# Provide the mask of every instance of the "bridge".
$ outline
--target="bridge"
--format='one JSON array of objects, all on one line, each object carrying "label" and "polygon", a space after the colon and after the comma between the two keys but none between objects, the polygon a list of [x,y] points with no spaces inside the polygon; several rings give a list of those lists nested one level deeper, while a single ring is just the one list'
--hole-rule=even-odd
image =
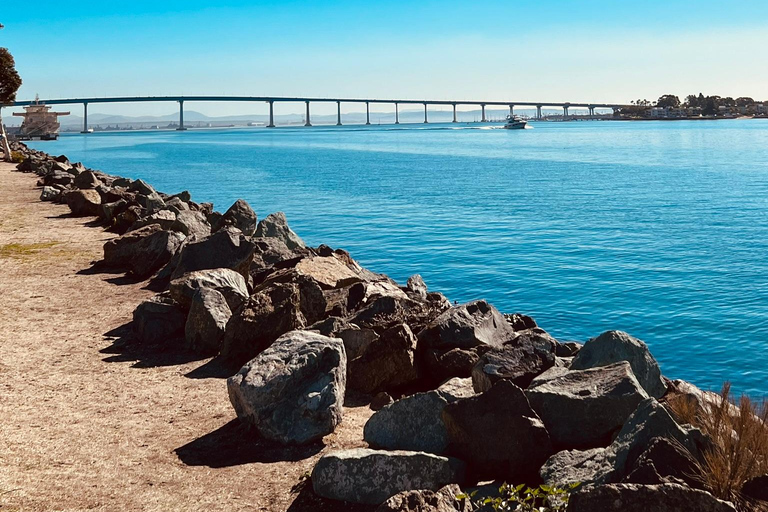
[{"label": "bridge", "polygon": [[[399,105],[424,105],[424,123],[428,123],[428,105],[453,106],[453,123],[457,122],[457,105],[481,107],[481,122],[486,122],[486,106],[502,106],[508,107],[511,116],[515,106],[528,107],[536,107],[537,111],[536,119],[542,119],[542,107],[553,107],[562,108],[564,118],[569,117],[569,107],[588,108],[589,117],[594,117],[596,108],[616,110],[630,105],[599,103],[543,102],[425,100],[405,99],[320,98],[316,97],[274,97],[240,96],[137,96],[133,97],[110,97],[74,98],[39,100],[39,103],[47,105],[61,105],[82,104],[84,111],[83,133],[88,133],[88,104],[114,103],[171,102],[179,104],[179,130],[184,130],[184,102],[254,102],[267,103],[269,107],[269,122],[267,127],[275,127],[274,118],[274,103],[304,103],[306,110],[305,126],[310,126],[310,103],[337,103],[337,125],[342,126],[341,104],[366,104],[366,125],[370,125],[370,104],[393,104],[395,108],[395,124],[399,124]],[[35,104],[36,100],[27,100],[1,105],[0,107],[21,107]]]}]

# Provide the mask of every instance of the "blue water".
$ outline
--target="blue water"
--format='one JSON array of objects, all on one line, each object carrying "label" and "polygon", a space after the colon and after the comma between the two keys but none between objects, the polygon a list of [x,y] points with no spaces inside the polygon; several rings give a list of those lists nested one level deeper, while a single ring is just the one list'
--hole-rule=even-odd
[{"label": "blue water", "polygon": [[420,272],[429,286],[460,302],[485,297],[504,312],[525,312],[558,339],[583,341],[608,329],[622,329],[646,341],[668,377],[686,379],[706,388],[719,388],[724,379],[732,381],[736,390],[763,397],[768,390],[768,120],[731,121],[539,123],[524,132],[474,126],[332,127],[101,134],[62,136],[59,141],[34,143],[36,147],[111,173],[147,180],[165,193],[188,189],[196,201],[213,201],[222,212],[237,198],[246,198],[261,218],[272,211],[284,210],[293,228],[311,245],[323,243],[349,250],[364,266],[402,281]]}]

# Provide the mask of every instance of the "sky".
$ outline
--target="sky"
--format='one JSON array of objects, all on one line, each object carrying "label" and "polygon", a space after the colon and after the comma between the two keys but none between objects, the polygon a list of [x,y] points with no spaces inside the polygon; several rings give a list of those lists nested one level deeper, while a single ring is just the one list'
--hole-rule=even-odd
[{"label": "sky", "polygon": [[[31,5],[12,1],[0,11],[0,45],[11,49],[24,82],[17,99],[107,96],[186,95],[312,96],[426,99],[626,103],[635,99],[655,99],[668,92],[683,97],[691,92],[768,99],[768,3],[764,0],[648,0],[631,2],[618,0],[390,1],[231,1],[54,1],[40,0]],[[144,115],[173,113],[175,105],[155,104],[91,106],[91,112]],[[211,115],[263,113],[267,106],[248,104],[188,104],[185,108]],[[317,105],[312,112],[332,113],[334,105]],[[283,113],[302,111],[303,105],[282,105]]]}]

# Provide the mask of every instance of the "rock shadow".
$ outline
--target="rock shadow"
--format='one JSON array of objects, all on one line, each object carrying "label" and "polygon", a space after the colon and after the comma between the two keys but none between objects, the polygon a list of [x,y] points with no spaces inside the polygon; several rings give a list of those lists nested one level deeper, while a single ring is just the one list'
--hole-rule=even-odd
[{"label": "rock shadow", "polygon": [[311,479],[306,479],[292,488],[292,493],[297,495],[286,511],[289,512],[372,512],[376,510],[377,506],[372,505],[356,504],[326,499],[318,496],[312,491]]},{"label": "rock shadow", "polygon": [[214,358],[184,375],[186,377],[192,379],[204,379],[215,378],[222,379],[227,378],[237,373],[242,366],[235,366],[222,360],[218,357],[214,357]]},{"label": "rock shadow", "polygon": [[321,441],[312,444],[300,446],[284,446],[260,438],[255,430],[251,429],[244,425],[236,418],[217,429],[174,450],[181,461],[188,466],[205,466],[213,468],[221,468],[253,463],[293,462],[304,460],[317,454],[325,447]]},{"label": "rock shadow", "polygon": [[158,345],[139,343],[132,330],[132,321],[104,333],[105,340],[110,341],[111,345],[98,351],[103,354],[113,354],[101,360],[108,363],[133,362],[132,368],[148,368],[179,365],[201,360],[207,358],[196,353],[183,349],[183,339],[169,340],[163,345]]}]

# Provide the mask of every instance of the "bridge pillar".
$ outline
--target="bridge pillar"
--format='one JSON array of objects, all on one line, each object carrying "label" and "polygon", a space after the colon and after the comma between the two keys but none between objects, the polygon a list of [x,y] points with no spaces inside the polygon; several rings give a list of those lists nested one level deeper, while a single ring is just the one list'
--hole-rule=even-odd
[{"label": "bridge pillar", "polygon": [[275,127],[274,120],[274,101],[270,100],[269,102],[268,100],[269,106],[269,122],[267,126],[269,128],[273,128]]},{"label": "bridge pillar", "polygon": [[515,105],[511,104],[509,106],[509,115],[512,116],[514,115],[514,106]]},{"label": "bridge pillar", "polygon": [[395,103],[395,124],[399,124],[399,104],[397,103]]},{"label": "bridge pillar", "polygon": [[457,114],[456,109],[456,105],[455,103],[451,106],[453,106],[453,118],[452,122],[455,123],[457,122]]},{"label": "bridge pillar", "polygon": [[542,105],[537,105],[537,119],[541,120],[542,118]]},{"label": "bridge pillar", "polygon": [[564,119],[567,119],[569,114],[568,111],[568,106],[563,106],[563,112]]},{"label": "bridge pillar", "polygon": [[341,126],[342,125],[341,118],[340,101],[337,101],[337,121],[336,125],[339,126]]},{"label": "bridge pillar", "polygon": [[84,101],[83,105],[84,109],[83,124],[83,130],[81,133],[85,134],[89,133],[88,130],[88,103]]},{"label": "bridge pillar", "polygon": [[369,102],[366,102],[366,125],[370,125],[370,115]]},{"label": "bridge pillar", "polygon": [[427,110],[427,104],[425,101],[424,106],[424,123],[426,124],[428,123]]},{"label": "bridge pillar", "polygon": [[307,99],[307,101],[305,101],[306,107],[306,115],[305,126],[310,127],[308,126],[312,126],[310,120],[310,103]]},{"label": "bridge pillar", "polygon": [[185,101],[181,100],[179,102],[179,127],[176,129],[179,131],[183,131],[187,129],[184,126],[184,112],[183,108],[184,102]]},{"label": "bridge pillar", "polygon": [[486,122],[485,104],[481,104],[481,112],[482,110],[481,122]]}]

